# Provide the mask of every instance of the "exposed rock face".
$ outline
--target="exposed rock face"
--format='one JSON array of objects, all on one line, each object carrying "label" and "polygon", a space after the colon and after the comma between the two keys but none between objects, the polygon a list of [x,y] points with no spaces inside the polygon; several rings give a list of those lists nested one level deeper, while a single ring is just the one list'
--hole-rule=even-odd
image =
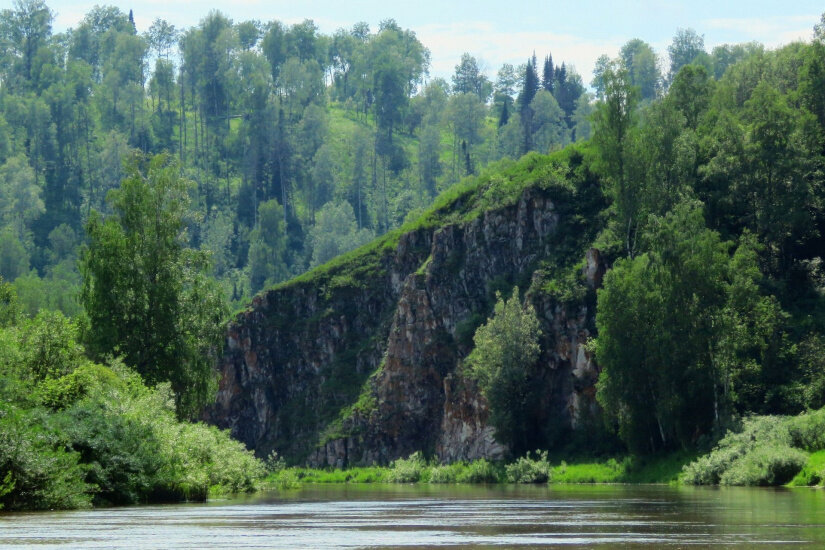
[{"label": "exposed rock face", "polygon": [[[513,206],[487,212],[470,222],[401,235],[396,248],[380,257],[381,269],[372,271],[354,285],[325,288],[314,285],[295,284],[263,294],[230,326],[217,405],[207,413],[210,421],[231,429],[234,435],[262,455],[273,449],[294,459],[314,464],[339,466],[389,461],[421,449],[446,461],[502,456],[507,450],[494,440],[485,401],[472,381],[462,375],[460,365],[470,348],[473,329],[490,313],[494,288],[528,287],[539,259],[552,255],[565,223],[548,194],[530,187]],[[597,371],[584,346],[592,328],[592,304],[564,305],[538,291],[529,294],[543,324],[542,360],[547,379],[546,417],[561,427],[572,427],[595,407],[593,387]],[[590,250],[582,275],[593,289],[599,284],[603,270],[597,250]],[[371,406],[352,407],[335,422],[337,412],[356,401],[357,393],[335,393],[346,377],[359,383],[354,385]],[[359,385],[373,372],[363,389]]]}]

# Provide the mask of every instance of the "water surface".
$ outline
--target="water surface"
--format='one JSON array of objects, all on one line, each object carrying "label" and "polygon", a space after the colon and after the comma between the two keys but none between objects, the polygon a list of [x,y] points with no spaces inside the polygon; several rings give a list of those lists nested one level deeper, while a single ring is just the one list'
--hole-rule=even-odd
[{"label": "water surface", "polygon": [[65,512],[0,514],[0,547],[49,549],[54,548],[410,548],[458,547],[465,548],[587,547],[610,548],[825,548],[825,492],[818,490],[680,488],[659,486],[441,486],[331,485],[202,504],[149,506]]}]

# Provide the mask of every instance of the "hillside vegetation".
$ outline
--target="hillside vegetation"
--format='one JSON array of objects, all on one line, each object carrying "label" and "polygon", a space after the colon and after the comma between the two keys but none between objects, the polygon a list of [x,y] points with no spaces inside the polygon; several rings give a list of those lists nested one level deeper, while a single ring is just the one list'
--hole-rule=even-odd
[{"label": "hillside vegetation", "polygon": [[[589,94],[576,71],[550,57],[501,67],[493,83],[470,54],[462,56],[450,81],[428,78],[429,52],[412,32],[387,19],[374,31],[362,23],[326,36],[313,23],[235,22],[215,11],[191,29],[176,29],[160,19],[140,34],[131,15],[109,6],[95,6],[74,30],[52,33],[53,13],[41,0],[19,0],[0,14],[0,273],[6,282],[0,290],[0,505],[16,509],[205,498],[212,486],[232,491],[253,489],[263,473],[261,463],[224,432],[192,422],[214,400],[227,312],[270,290],[285,293],[311,288],[327,299],[337,290],[363,290],[381,278],[387,257],[410,232],[461,226],[512,206],[532,191],[553,202],[561,221],[550,251],[530,260],[529,279],[502,278],[479,291],[488,294],[449,342],[458,361],[472,356],[465,372],[489,402],[496,436],[516,456],[532,449],[642,456],[716,449],[686,469],[686,479],[698,483],[818,483],[822,476],[821,411],[825,398],[825,18],[810,40],[768,50],[757,44],[725,45],[706,52],[701,35],[681,29],[668,49],[669,69],[662,75],[651,45],[631,39],[615,59],[599,58]],[[549,421],[541,392],[545,363],[513,361],[520,351],[503,345],[523,343],[532,359],[554,351],[537,349],[533,304],[545,297],[560,308],[584,303],[597,311],[586,348],[599,365],[594,421],[564,434]],[[359,351],[375,350],[374,342],[355,342],[325,382],[318,424],[336,429],[373,405],[362,390],[373,372],[353,372]],[[608,270],[597,293],[582,281],[583,254],[593,247]],[[546,459],[514,456],[513,477],[541,478]],[[501,342],[498,315],[515,322],[517,341]],[[310,317],[279,321],[306,326],[336,312],[326,308]],[[394,466],[399,472],[429,464],[417,458]],[[451,472],[433,467],[428,474],[450,479]],[[426,252],[413,269],[427,270]]]},{"label": "hillside vegetation", "polygon": [[[190,29],[179,29],[160,19],[139,33],[132,16],[113,6],[94,6],[75,28],[53,34],[54,14],[42,0],[20,0],[0,13],[0,189],[5,204],[0,220],[0,275],[14,284],[27,313],[56,308],[71,316],[81,311],[75,297],[81,279],[74,263],[92,212],[112,213],[107,196],[127,174],[123,163],[132,156],[165,153],[177,160],[180,176],[191,182],[186,241],[211,255],[211,273],[233,305],[241,305],[262,288],[290,278],[397,227],[426,209],[438,193],[495,160],[535,150],[544,153],[590,135],[587,116],[592,109],[579,74],[548,56],[540,84],[536,59],[520,67],[505,65],[492,83],[471,55],[461,57],[451,81],[428,77],[429,53],[413,32],[388,19],[374,29],[361,22],[327,36],[310,20],[289,26],[279,21],[235,21],[215,10]],[[539,87],[520,95],[521,82],[528,74]]]}]

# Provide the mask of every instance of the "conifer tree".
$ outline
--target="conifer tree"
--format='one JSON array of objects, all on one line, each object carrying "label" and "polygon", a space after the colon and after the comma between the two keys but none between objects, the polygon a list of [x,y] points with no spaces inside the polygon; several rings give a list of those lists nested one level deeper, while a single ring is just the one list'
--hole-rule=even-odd
[{"label": "conifer tree", "polygon": [[519,98],[523,135],[522,153],[526,153],[532,149],[532,110],[530,105],[539,88],[540,84],[536,68],[536,59],[535,54],[528,61],[525,71],[522,89]]},{"label": "conifer tree", "polygon": [[554,67],[552,58],[552,54],[545,57],[543,70],[542,87],[547,91],[553,93],[554,89]]}]

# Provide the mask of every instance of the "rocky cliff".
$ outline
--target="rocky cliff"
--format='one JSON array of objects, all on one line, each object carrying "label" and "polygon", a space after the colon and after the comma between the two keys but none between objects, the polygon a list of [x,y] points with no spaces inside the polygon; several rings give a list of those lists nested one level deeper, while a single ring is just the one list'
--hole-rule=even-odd
[{"label": "rocky cliff", "polygon": [[471,349],[474,330],[490,313],[497,290],[509,292],[516,284],[526,291],[542,320],[542,401],[539,422],[548,434],[562,434],[576,427],[595,407],[593,387],[597,371],[584,346],[593,328],[593,293],[604,270],[597,251],[587,249],[597,225],[590,220],[602,206],[592,176],[573,159],[558,160],[533,156],[472,181],[415,224],[302,277],[260,295],[229,326],[217,404],[208,411],[208,420],[232,430],[233,435],[264,456],[273,449],[294,461],[337,466],[389,461],[419,450],[445,461],[501,456],[507,452],[494,438],[485,401],[473,383],[462,374],[461,363]]}]

